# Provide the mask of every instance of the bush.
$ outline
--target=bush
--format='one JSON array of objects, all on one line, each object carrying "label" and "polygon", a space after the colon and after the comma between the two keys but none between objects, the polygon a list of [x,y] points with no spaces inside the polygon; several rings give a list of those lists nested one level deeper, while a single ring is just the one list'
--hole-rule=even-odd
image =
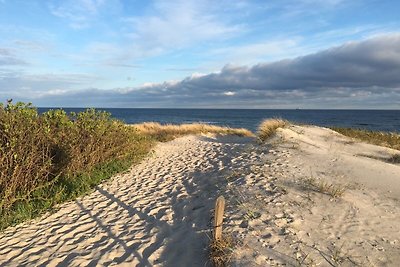
[{"label": "bush", "polygon": [[[37,209],[46,208],[85,192],[103,179],[119,170],[128,168],[133,161],[142,157],[147,153],[152,144],[152,140],[140,134],[133,127],[129,127],[119,121],[111,119],[109,113],[89,109],[84,112],[67,114],[64,110],[51,110],[40,115],[30,104],[8,102],[5,106],[0,104],[0,213],[3,219],[14,217],[6,223],[1,222],[0,229],[15,221],[15,217],[30,217],[34,213],[40,213]],[[26,210],[27,206],[29,211],[28,215],[14,214],[19,210]]]}]

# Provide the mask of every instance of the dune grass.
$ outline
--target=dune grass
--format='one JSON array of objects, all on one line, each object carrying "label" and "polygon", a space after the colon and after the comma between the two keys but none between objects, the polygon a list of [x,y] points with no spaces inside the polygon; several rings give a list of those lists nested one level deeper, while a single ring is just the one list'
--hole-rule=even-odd
[{"label": "dune grass", "polygon": [[388,159],[388,162],[398,164],[396,163],[400,163],[400,154],[396,154],[394,155]]},{"label": "dune grass", "polygon": [[301,182],[304,188],[309,189],[313,191],[328,195],[333,198],[338,198],[343,196],[347,189],[347,186],[340,184],[334,184],[317,179],[313,177],[302,179],[301,179],[300,183]]},{"label": "dune grass", "polygon": [[289,125],[289,122],[285,120],[277,118],[272,118],[274,119],[267,119],[265,120],[259,125],[257,134],[259,139],[263,142],[275,134],[276,130],[277,129]]},{"label": "dune grass", "polygon": [[201,134],[210,133],[231,135],[244,136],[251,137],[249,136],[254,136],[253,133],[246,129],[242,128],[235,128],[223,127],[211,125],[197,123],[191,124],[182,124],[178,125],[168,124],[162,124],[154,122],[147,122],[145,123],[132,125],[133,128],[137,129],[139,133],[149,136],[156,139],[160,141],[166,141],[171,140],[177,137],[190,134]]},{"label": "dune grass", "polygon": [[344,128],[338,127],[331,127],[331,129],[346,136],[360,140],[371,144],[388,147],[393,149],[400,150],[400,133],[372,131],[363,129]]},{"label": "dune grass", "polygon": [[221,267],[228,266],[231,261],[233,254],[235,246],[234,238],[233,237],[228,235],[224,235],[221,239],[216,240],[212,238],[212,240],[210,237],[209,252],[209,257],[211,262],[213,266],[217,267]]}]

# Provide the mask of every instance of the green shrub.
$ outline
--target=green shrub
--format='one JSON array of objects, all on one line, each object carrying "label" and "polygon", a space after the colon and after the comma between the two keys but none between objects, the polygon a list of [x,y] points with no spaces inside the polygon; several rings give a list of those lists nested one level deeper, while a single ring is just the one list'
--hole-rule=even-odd
[{"label": "green shrub", "polygon": [[149,150],[153,143],[151,139],[139,133],[136,129],[111,118],[109,113],[89,109],[84,112],[67,114],[64,110],[51,110],[40,115],[30,104],[8,102],[5,106],[0,104],[0,230],[12,223],[33,217],[57,203],[73,198],[86,192],[106,177],[129,167],[132,162],[144,156]]}]

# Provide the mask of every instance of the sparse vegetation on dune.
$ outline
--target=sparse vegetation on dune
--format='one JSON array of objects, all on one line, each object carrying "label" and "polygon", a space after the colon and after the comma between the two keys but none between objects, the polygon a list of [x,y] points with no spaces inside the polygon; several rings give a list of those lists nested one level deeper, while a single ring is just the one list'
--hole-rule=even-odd
[{"label": "sparse vegetation on dune", "polygon": [[243,136],[247,136],[249,137],[254,135],[249,130],[242,128],[235,128],[223,127],[198,123],[192,124],[179,124],[181,125],[165,124],[163,125],[159,123],[155,122],[146,122],[146,123],[131,125],[135,128],[141,133],[154,138],[160,141],[166,141],[171,140],[177,137],[190,134],[201,134],[206,133],[225,134]]},{"label": "sparse vegetation on dune", "polygon": [[311,178],[301,179],[300,181],[304,187],[304,188],[312,190],[316,192],[317,192],[328,195],[333,198],[335,198],[342,197],[347,189],[348,188],[344,185],[338,184],[334,184],[312,177]]},{"label": "sparse vegetation on dune", "polygon": [[221,267],[228,266],[231,261],[233,254],[235,246],[234,238],[231,236],[228,235],[224,236],[220,239],[216,240],[214,239],[210,239],[209,250],[209,254],[210,260],[213,266],[217,267]]},{"label": "sparse vegetation on dune", "polygon": [[258,133],[258,137],[262,142],[266,140],[272,136],[276,131],[276,129],[289,125],[289,122],[285,120],[277,118],[273,118],[275,119],[267,119],[265,120],[259,125],[257,135]]},{"label": "sparse vegetation on dune", "polygon": [[345,128],[335,127],[331,127],[331,129],[339,133],[352,138],[358,139],[365,142],[381,146],[383,146],[398,150],[400,150],[400,133],[388,132],[383,132],[373,131],[362,129]]},{"label": "sparse vegetation on dune", "polygon": [[393,163],[400,163],[400,154],[396,154],[394,155],[388,159],[388,162]]}]

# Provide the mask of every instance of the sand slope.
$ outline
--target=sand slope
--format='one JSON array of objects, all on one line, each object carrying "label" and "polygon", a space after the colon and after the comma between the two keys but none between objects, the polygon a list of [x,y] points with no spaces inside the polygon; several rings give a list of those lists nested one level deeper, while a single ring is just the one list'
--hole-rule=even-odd
[{"label": "sand slope", "polygon": [[[309,266],[398,266],[400,262],[400,166],[388,163],[383,160],[398,151],[376,146],[358,143],[328,129],[310,126],[291,126],[285,129],[279,129],[276,137],[268,141],[265,145],[254,148],[265,155],[258,168],[251,175],[239,174],[237,179],[247,186],[236,187],[236,191],[246,192],[248,202],[231,213],[238,214],[245,214],[246,210],[257,215],[244,220],[239,217],[237,222],[229,230],[237,234],[243,241],[241,246],[235,252],[235,266],[278,266],[283,264]],[[345,189],[343,196],[336,198],[317,190],[306,182],[310,178],[316,183],[327,183]],[[241,220],[242,227],[238,226]]]},{"label": "sand slope", "polygon": [[47,217],[9,229],[0,235],[0,266],[40,265],[57,266],[100,266],[105,265],[150,266],[154,265],[173,266],[204,266],[207,261],[206,249],[208,242],[207,234],[210,228],[210,217],[219,186],[225,183],[224,173],[235,166],[232,159],[241,155],[249,140],[241,137],[238,143],[234,139],[189,136],[159,145],[153,155],[127,173],[118,176],[107,184],[101,185],[91,194],[74,202],[62,205],[59,211]]}]

